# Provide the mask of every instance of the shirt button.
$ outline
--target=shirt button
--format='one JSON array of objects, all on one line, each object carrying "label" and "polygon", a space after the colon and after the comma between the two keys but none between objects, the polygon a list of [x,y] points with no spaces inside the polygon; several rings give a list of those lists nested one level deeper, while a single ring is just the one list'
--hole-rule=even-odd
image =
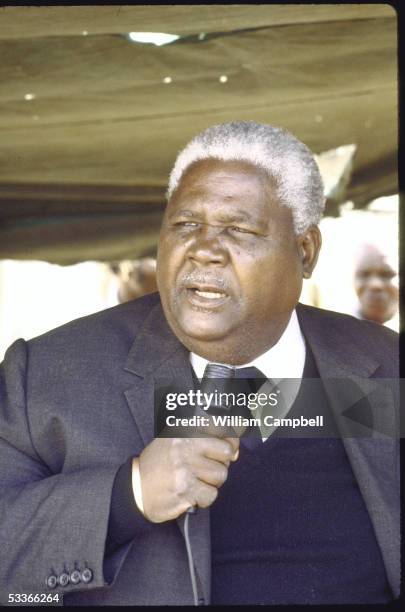
[{"label": "shirt button", "polygon": [[87,568],[83,570],[81,574],[81,579],[84,583],[88,583],[92,581],[93,575],[91,569]]},{"label": "shirt button", "polygon": [[59,585],[63,587],[67,586],[69,583],[69,575],[66,573],[61,573],[58,578]]},{"label": "shirt button", "polygon": [[46,581],[46,585],[50,588],[52,589],[56,587],[58,580],[57,581],[57,576],[53,575],[49,575]]},{"label": "shirt button", "polygon": [[74,570],[70,575],[70,582],[75,585],[79,583],[81,580],[81,576],[79,571],[78,570]]}]

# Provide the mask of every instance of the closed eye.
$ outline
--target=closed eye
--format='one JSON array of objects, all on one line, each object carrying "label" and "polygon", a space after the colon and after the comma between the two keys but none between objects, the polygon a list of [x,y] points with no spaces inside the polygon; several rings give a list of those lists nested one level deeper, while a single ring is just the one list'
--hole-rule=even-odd
[{"label": "closed eye", "polygon": [[198,223],[197,222],[187,221],[180,221],[173,224],[173,225],[177,227],[194,227],[198,225]]},{"label": "closed eye", "polygon": [[[194,221],[190,221],[177,221],[173,223],[173,227],[184,228],[193,228],[198,227],[201,223]],[[257,235],[257,233],[251,229],[244,228],[239,226],[228,226],[227,229],[233,232],[243,234]]]},{"label": "closed eye", "polygon": [[253,231],[253,230],[237,226],[234,226],[230,227],[231,230],[239,233],[243,233],[255,235],[257,233]]}]

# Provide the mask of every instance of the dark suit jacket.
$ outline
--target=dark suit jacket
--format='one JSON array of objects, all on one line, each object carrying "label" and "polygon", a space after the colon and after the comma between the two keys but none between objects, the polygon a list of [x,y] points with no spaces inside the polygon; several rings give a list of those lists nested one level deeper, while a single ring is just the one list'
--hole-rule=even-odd
[{"label": "dark suit jacket", "polygon": [[[7,602],[8,593],[65,593],[67,605],[193,604],[193,598],[183,534],[184,517],[161,524],[140,523],[137,536],[106,557],[105,546],[113,482],[118,469],[129,457],[138,455],[154,437],[153,406],[155,383],[181,379],[192,387],[192,375],[187,351],[169,329],[162,312],[158,294],[154,294],[75,321],[28,342],[19,340],[10,348],[3,363],[0,380],[0,581],[1,603]],[[320,374],[343,436],[345,447],[371,518],[393,592],[399,594],[399,475],[398,442],[393,434],[399,430],[395,405],[396,386],[388,379],[397,378],[397,334],[382,327],[347,316],[299,305],[297,311],[302,331],[310,345]],[[209,510],[199,510],[190,520],[190,537],[201,596],[207,604],[210,597],[210,563]],[[47,577],[85,568],[91,569],[93,580],[51,589],[46,585]],[[365,396],[373,424],[360,415]]]}]

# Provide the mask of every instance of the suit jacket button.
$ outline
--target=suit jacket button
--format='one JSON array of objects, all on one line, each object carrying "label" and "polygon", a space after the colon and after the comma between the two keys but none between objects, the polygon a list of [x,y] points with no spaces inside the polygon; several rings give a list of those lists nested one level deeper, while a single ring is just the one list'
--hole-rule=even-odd
[{"label": "suit jacket button", "polygon": [[46,581],[46,585],[50,588],[52,589],[56,587],[58,581],[57,576],[53,575],[48,576],[48,577]]},{"label": "suit jacket button", "polygon": [[88,583],[92,581],[93,575],[91,569],[87,568],[83,570],[81,574],[81,579],[84,583]]},{"label": "suit jacket button", "polygon": [[81,580],[81,576],[79,571],[78,570],[74,570],[70,575],[70,582],[75,585],[79,583]]},{"label": "suit jacket button", "polygon": [[61,573],[58,578],[59,585],[63,587],[67,586],[69,583],[69,575],[66,573]]}]

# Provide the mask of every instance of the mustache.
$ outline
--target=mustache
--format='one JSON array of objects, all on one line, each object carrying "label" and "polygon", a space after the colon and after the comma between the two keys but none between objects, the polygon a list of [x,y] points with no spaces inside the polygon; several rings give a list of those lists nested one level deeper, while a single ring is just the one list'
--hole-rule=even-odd
[{"label": "mustache", "polygon": [[229,283],[222,277],[211,274],[207,274],[199,272],[190,272],[184,274],[179,280],[179,284],[180,288],[185,288],[191,284],[198,284],[212,285],[226,292],[230,292],[231,288]]}]

